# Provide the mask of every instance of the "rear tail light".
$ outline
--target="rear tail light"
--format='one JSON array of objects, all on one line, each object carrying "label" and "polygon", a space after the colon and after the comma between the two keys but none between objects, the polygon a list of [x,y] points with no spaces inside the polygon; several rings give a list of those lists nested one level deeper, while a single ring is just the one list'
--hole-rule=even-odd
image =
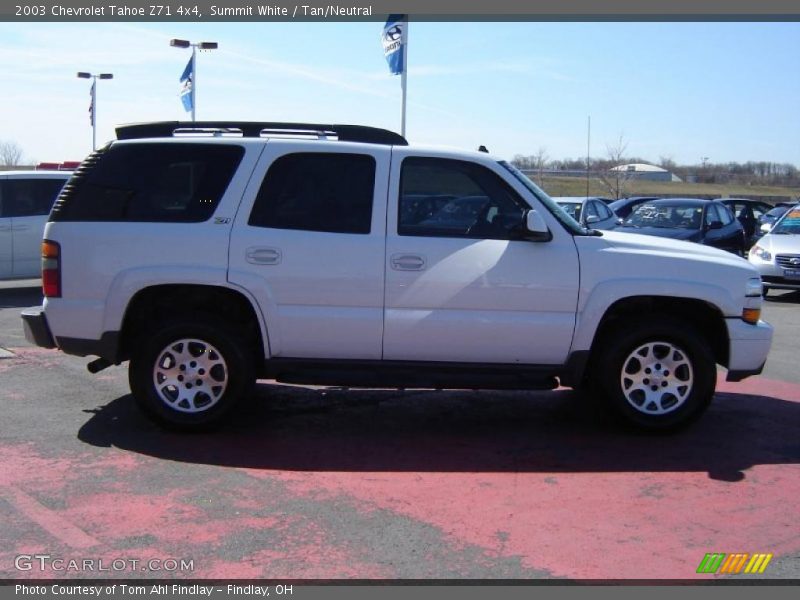
[{"label": "rear tail light", "polygon": [[61,272],[60,245],[56,242],[44,240],[41,247],[42,251],[42,284],[44,296],[50,298],[54,298],[61,297]]}]

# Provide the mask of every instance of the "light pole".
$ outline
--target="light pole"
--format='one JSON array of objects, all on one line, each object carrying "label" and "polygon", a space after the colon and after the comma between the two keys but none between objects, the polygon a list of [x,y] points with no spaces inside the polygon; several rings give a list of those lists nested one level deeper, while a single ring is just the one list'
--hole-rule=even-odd
[{"label": "light pole", "polygon": [[97,79],[112,79],[114,74],[108,73],[93,74],[86,72],[78,72],[76,77],[84,79],[93,79],[92,86],[90,92],[91,96],[90,113],[90,121],[92,128],[92,150],[96,151],[96,114],[97,110],[96,93],[96,85]]},{"label": "light pole", "polygon": [[[192,121],[196,121],[196,91],[197,87],[196,64],[196,50],[212,50],[218,48],[218,42],[200,42],[194,43],[187,40],[179,39],[170,39],[170,46],[181,48],[192,47],[191,64],[188,75],[190,89]],[[187,80],[182,78],[181,81]]]}]

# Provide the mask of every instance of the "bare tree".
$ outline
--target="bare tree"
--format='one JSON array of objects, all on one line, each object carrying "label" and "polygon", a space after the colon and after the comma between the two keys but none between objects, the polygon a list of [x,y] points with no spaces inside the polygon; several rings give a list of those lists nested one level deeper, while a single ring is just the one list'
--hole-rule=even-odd
[{"label": "bare tree", "polygon": [[624,134],[620,134],[618,141],[613,145],[607,145],[607,152],[608,160],[606,168],[599,172],[598,175],[601,181],[615,199],[622,198],[627,184],[634,176],[633,171],[623,168],[625,160],[625,153],[628,145],[624,138]]},{"label": "bare tree", "polygon": [[537,152],[537,153],[532,156],[533,167],[538,171],[539,186],[544,187],[543,172],[549,161],[549,157],[545,147],[540,147]]},{"label": "bare tree", "polygon": [[0,144],[0,165],[8,167],[16,166],[20,163],[22,156],[22,149],[17,143],[10,141],[2,141]]}]

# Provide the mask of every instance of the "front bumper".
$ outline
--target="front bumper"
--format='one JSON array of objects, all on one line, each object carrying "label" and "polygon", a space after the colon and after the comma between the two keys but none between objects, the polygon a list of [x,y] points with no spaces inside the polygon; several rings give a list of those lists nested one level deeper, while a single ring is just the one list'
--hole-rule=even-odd
[{"label": "front bumper", "polygon": [[749,324],[738,318],[727,318],[726,322],[730,343],[727,381],[739,381],[752,375],[760,374],[765,366],[773,335],[773,326],[761,320],[755,325]]},{"label": "front bumper", "polygon": [[23,310],[21,314],[25,336],[28,341],[40,347],[49,348],[55,348],[56,345],[45,316],[43,307],[39,306],[35,306]]},{"label": "front bumper", "polygon": [[800,281],[796,279],[789,279],[782,277],[763,275],[762,277],[762,281],[764,288],[773,289],[800,290]]}]

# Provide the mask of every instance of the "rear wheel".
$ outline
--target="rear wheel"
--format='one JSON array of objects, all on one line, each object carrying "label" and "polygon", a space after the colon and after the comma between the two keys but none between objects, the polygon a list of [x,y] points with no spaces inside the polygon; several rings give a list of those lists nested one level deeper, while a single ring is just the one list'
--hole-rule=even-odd
[{"label": "rear wheel", "polygon": [[219,425],[244,395],[251,391],[254,381],[253,361],[240,335],[226,324],[210,324],[210,316],[208,321],[198,319],[178,321],[156,328],[142,337],[131,359],[129,371],[130,386],[137,403],[146,414],[161,424],[171,428],[186,430],[207,430]]},{"label": "rear wheel", "polygon": [[663,315],[626,323],[624,332],[615,333],[603,338],[600,360],[595,361],[595,380],[599,382],[609,406],[628,423],[650,430],[667,430],[685,426],[700,416],[709,405],[714,393],[716,378],[715,361],[707,343],[684,322]]}]

